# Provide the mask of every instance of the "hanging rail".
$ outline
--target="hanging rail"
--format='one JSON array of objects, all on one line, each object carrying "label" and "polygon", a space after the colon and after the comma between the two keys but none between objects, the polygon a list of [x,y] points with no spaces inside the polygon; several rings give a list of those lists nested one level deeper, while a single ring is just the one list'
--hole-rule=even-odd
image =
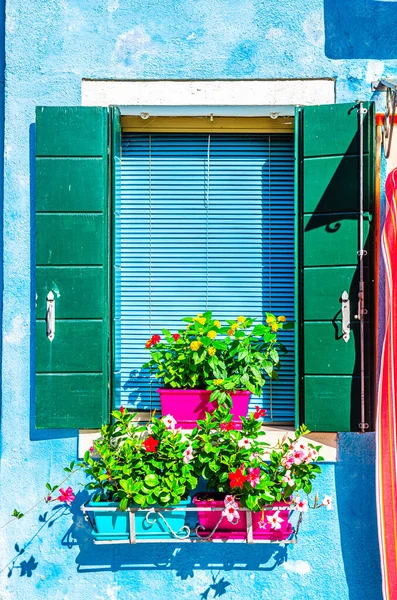
[{"label": "hanging rail", "polygon": [[[209,532],[199,525],[192,528],[186,523],[183,528],[176,533],[166,519],[166,513],[181,512],[216,512],[222,511],[223,507],[198,507],[194,506],[180,507],[153,507],[145,509],[141,508],[129,508],[123,513],[119,507],[109,507],[93,506],[86,502],[81,507],[85,519],[96,533],[95,517],[90,514],[94,512],[98,513],[102,512],[107,513],[112,512],[129,515],[129,539],[122,539],[94,540],[94,544],[98,545],[121,544],[154,543],[208,542],[262,544],[296,544],[298,540],[298,534],[303,517],[303,513],[299,513],[296,525],[292,526],[287,539],[266,539],[254,538],[252,527],[252,511],[246,508],[239,507],[237,511],[246,513],[246,531],[242,539],[233,539],[232,532],[228,532],[231,537],[227,539],[214,537],[223,517],[219,519],[213,530]],[[145,537],[137,538],[135,524],[135,516],[137,512],[146,513],[145,520],[148,525],[152,524],[151,520],[157,513],[170,533],[171,537],[167,538],[154,537],[150,539]],[[290,506],[276,508],[279,511],[291,510]],[[274,512],[275,508],[270,505],[262,508]]]},{"label": "hanging rail", "polygon": [[386,94],[384,121],[382,131],[382,140],[385,158],[389,158],[391,149],[396,111],[397,91],[397,82],[385,79],[381,79],[372,83],[372,90],[378,92],[385,92]]}]

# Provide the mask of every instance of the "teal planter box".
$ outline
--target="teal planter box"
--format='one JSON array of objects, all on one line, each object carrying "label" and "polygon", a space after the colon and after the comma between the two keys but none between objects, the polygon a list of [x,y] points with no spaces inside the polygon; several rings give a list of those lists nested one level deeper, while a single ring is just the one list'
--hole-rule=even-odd
[{"label": "teal planter box", "polygon": [[[169,525],[176,534],[183,535],[185,531],[180,531],[185,524],[186,511],[151,513],[148,518],[149,524],[146,520],[147,511],[139,510],[135,514],[135,523],[136,539],[143,539],[147,538],[156,539],[176,539],[169,530],[161,515],[163,515]],[[96,541],[110,541],[129,540],[130,534],[130,511],[94,511],[88,513],[94,517],[95,527],[93,534]],[[90,501],[87,507],[101,507],[118,508],[120,503],[112,502],[94,502]],[[190,498],[179,502],[178,508],[190,505]],[[160,508],[156,504],[153,508]]]}]

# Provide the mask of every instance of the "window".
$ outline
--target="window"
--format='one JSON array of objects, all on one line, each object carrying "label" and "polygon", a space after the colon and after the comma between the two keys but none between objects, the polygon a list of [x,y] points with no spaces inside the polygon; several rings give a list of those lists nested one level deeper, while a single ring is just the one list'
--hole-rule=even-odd
[{"label": "window", "polygon": [[[224,133],[141,133],[125,132],[122,138],[121,186],[116,202],[116,249],[120,271],[116,281],[116,356],[117,390],[121,403],[138,411],[160,408],[156,380],[151,380],[141,366],[149,357],[144,345],[147,339],[165,327],[176,332],[182,317],[211,309],[219,319],[234,318],[241,313],[264,320],[266,310],[294,319],[294,143],[292,134]],[[294,422],[294,348],[293,331],[286,331],[281,338],[289,350],[283,359],[280,380],[265,386],[264,399],[252,398],[251,406],[264,403],[272,422]]]},{"label": "window", "polygon": [[[292,416],[292,399],[297,407],[294,417],[316,431],[358,430],[360,395],[360,335],[356,320],[358,288],[359,176],[360,151],[357,105],[340,104],[297,109],[293,153],[291,136],[255,133],[196,132],[172,134],[127,133],[123,136],[124,162],[118,160],[121,126],[117,109],[78,107],[41,107],[37,108],[36,255],[36,427],[97,428],[109,418],[110,403],[119,387],[121,401],[137,406],[151,406],[148,382],[129,386],[127,375],[141,364],[141,358],[130,350],[142,346],[148,327],[155,331],[169,314],[173,319],[201,309],[204,302],[225,317],[230,311],[258,313],[267,307],[296,319],[295,338],[283,370],[284,387],[272,390],[273,397],[265,396],[263,402],[272,407],[274,421]],[[372,338],[371,242],[374,183],[374,106],[368,103],[364,123],[364,230],[366,243],[365,274],[367,316],[365,345],[366,403],[370,404],[371,348]],[[175,216],[179,221],[178,235],[187,240],[183,247],[184,260],[178,267],[183,279],[183,302],[173,314],[174,296],[181,302],[175,248]],[[341,295],[346,289],[350,298],[350,342],[344,342],[341,326]],[[47,335],[46,317],[49,313],[50,291],[55,303],[55,337],[51,341]],[[295,220],[292,240],[292,153],[295,166]],[[295,291],[291,300],[291,249],[295,260]],[[114,164],[121,168],[121,188],[112,176]],[[232,281],[229,258],[235,261],[238,282]],[[115,358],[122,375],[119,379],[111,377]],[[125,312],[129,293],[136,313]],[[114,206],[120,209],[121,221],[111,217]],[[228,171],[229,187],[220,185]],[[196,229],[195,239],[189,242],[189,231]],[[113,242],[119,236],[121,253]],[[292,373],[296,377],[292,395]],[[248,201],[253,210],[244,210]]]}]

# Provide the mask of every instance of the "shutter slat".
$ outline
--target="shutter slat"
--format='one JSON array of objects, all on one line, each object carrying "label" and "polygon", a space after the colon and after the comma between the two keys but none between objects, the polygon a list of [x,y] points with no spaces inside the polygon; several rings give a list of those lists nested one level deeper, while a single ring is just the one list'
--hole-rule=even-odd
[{"label": "shutter slat", "polygon": [[[122,154],[120,187],[115,208],[116,255],[120,265],[115,293],[116,327],[116,366],[119,399],[121,403],[137,410],[160,409],[156,382],[140,369],[149,356],[144,347],[145,340],[165,327],[175,332],[181,325],[179,318],[205,310],[208,291],[207,306],[222,320],[243,314],[263,319],[266,310],[294,319],[294,205],[293,140],[291,135],[211,135],[208,178],[208,134],[142,134],[126,133],[122,137]],[[288,330],[281,338],[290,351],[283,359],[279,382],[267,383],[262,399],[252,398],[251,408],[257,404],[266,408],[273,421],[291,422],[294,418],[294,334]]]}]

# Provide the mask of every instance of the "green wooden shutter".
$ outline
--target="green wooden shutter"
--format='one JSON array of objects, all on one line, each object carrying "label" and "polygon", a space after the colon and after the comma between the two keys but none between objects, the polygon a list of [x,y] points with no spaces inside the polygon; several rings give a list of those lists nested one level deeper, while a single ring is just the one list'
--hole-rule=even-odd
[{"label": "green wooden shutter", "polygon": [[[78,107],[38,107],[36,115],[36,428],[98,428],[108,418],[109,372],[109,207],[108,110],[104,108]],[[46,328],[47,294],[53,292],[55,305],[55,335],[52,341],[47,338]]]},{"label": "green wooden shutter", "polygon": [[[360,325],[356,319],[359,277],[359,132],[358,105],[348,104],[303,107],[297,110],[297,202],[299,251],[297,257],[299,279],[297,296],[300,319],[298,328],[300,355],[300,364],[298,384],[300,399],[300,418],[312,431],[356,431],[360,422]],[[364,117],[364,227],[365,249],[369,252],[365,258],[365,303],[368,310],[365,340],[366,374],[366,399],[369,406],[370,396],[369,377],[371,345],[371,333],[369,327],[371,312],[371,219],[373,203],[375,158],[374,153],[375,116],[373,104],[365,103],[364,107],[369,110]],[[341,296],[345,289],[349,294],[351,310],[351,336],[347,343],[342,339]]]}]

